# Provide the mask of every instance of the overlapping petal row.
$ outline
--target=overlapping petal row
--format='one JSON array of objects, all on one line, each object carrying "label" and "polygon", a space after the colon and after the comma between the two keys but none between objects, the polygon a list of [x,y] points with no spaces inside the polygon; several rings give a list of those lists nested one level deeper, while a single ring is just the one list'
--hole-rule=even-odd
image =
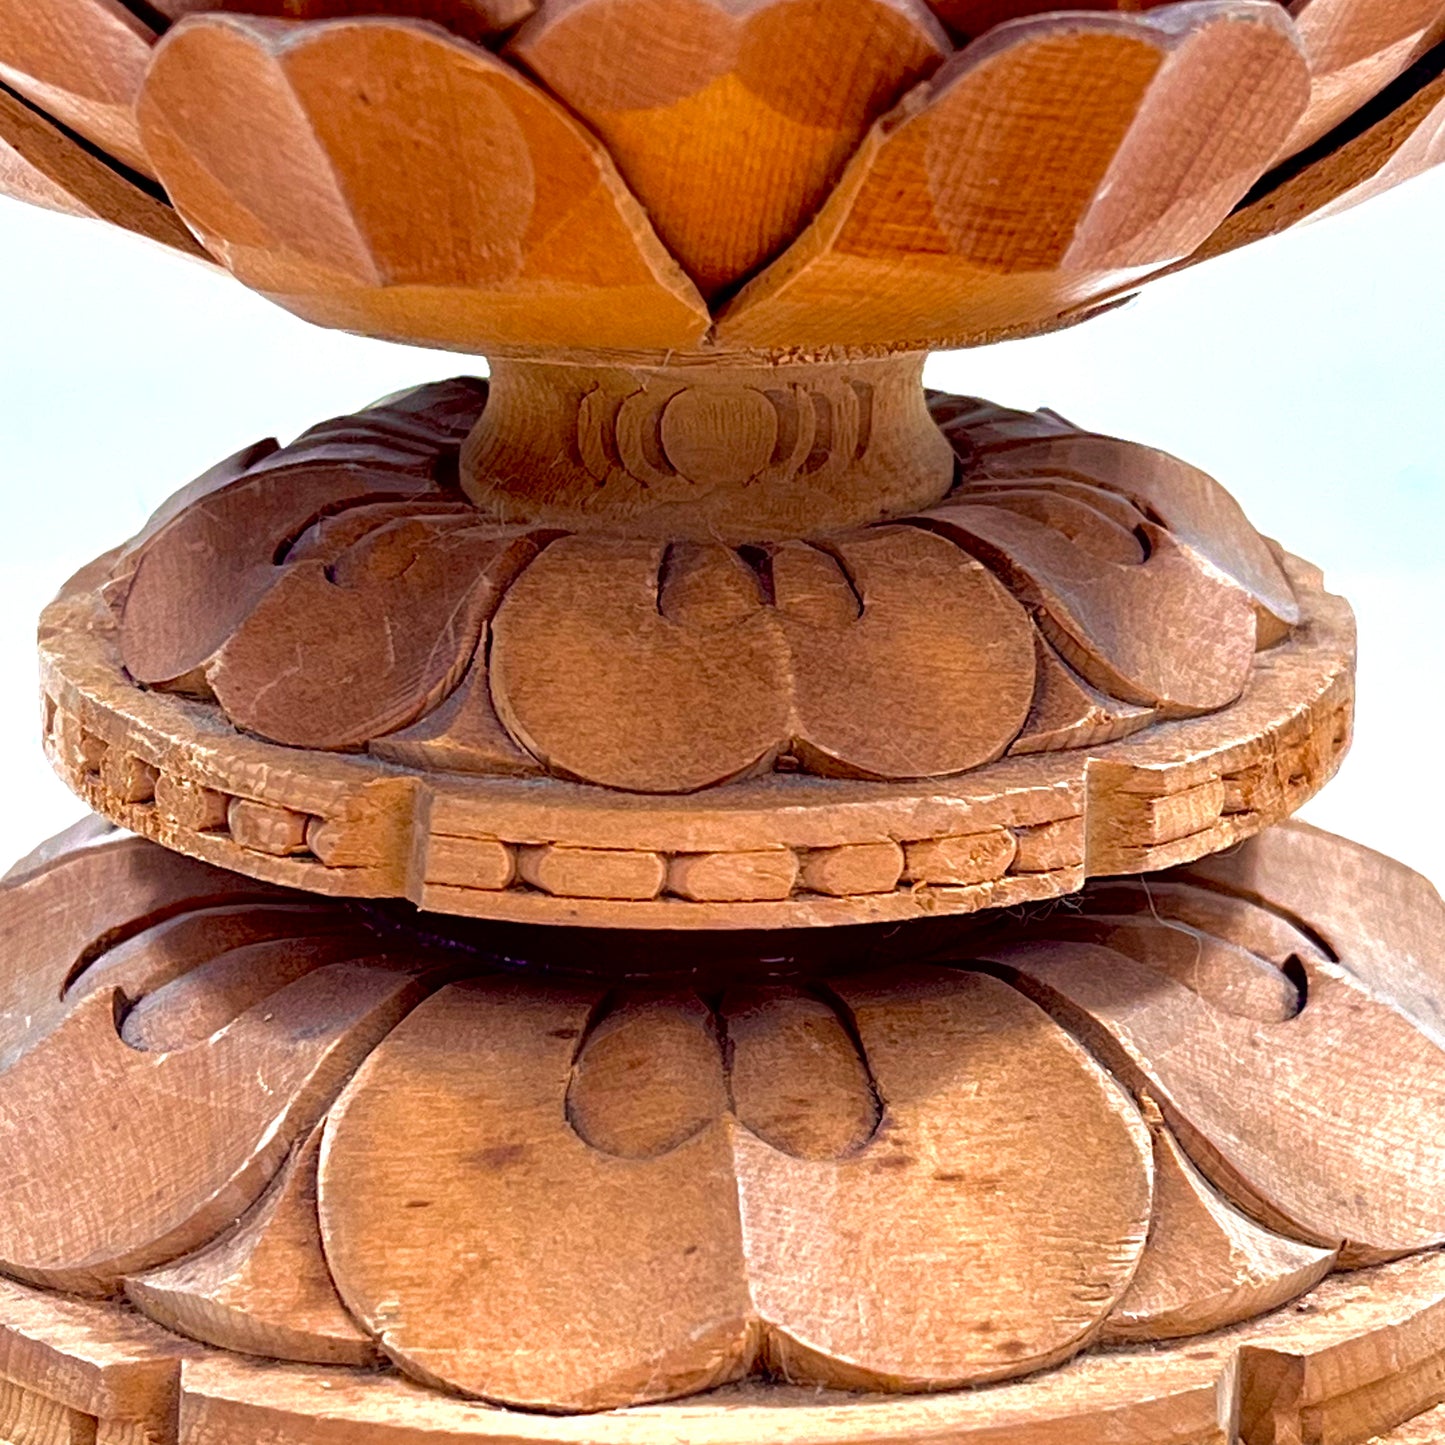
[{"label": "overlapping petal row", "polygon": [[[1317,176],[1300,214],[1424,168],[1440,121],[1434,63],[1422,60],[1445,34],[1445,0],[1198,0],[1048,12],[1035,0],[298,0],[0,0],[0,190],[99,217],[220,261],[244,282],[313,321],[375,335],[468,351],[939,346],[1062,324],[1204,248],[1260,179],[1304,152]],[[1299,218],[1286,205],[1230,231],[1230,246]],[[1368,129],[1368,155],[1349,148]]]},{"label": "overlapping petal row", "polygon": [[521,529],[490,521],[455,486],[457,447],[485,403],[480,382],[437,384],[313,430],[291,447],[244,452],[180,493],[122,553],[104,589],[117,618],[122,661],[137,682],[214,700],[234,725],[285,745],[372,753],[423,768],[509,775],[552,774],[640,792],[685,792],[780,768],[836,776],[894,779],[956,775],[1005,755],[1095,745],[1157,721],[1216,710],[1240,696],[1257,649],[1282,639],[1300,614],[1276,556],[1212,479],[1161,452],[1078,431],[1060,420],[939,396],[934,409],[962,459],[958,485],[930,511],[822,538],[746,547]]},{"label": "overlapping petal row", "polygon": [[791,975],[774,942],[764,965],[739,942],[700,975],[695,951],[674,965],[688,984],[608,981],[627,943],[574,935],[558,944],[562,975],[518,972],[517,935],[482,930],[432,941],[403,918],[271,889],[116,834],[22,865],[0,892],[6,951],[0,1019],[0,1268],[42,1286],[128,1298],[170,1328],[225,1348],[315,1363],[391,1363],[423,1382],[514,1406],[584,1411],[686,1394],[763,1369],[797,1382],[888,1390],[931,1390],[1026,1374],[1099,1343],[1186,1337],[1277,1307],[1340,1266],[1421,1250],[1445,1240],[1441,903],[1420,878],[1344,841],[1288,824],[1228,855],[1145,880],[1090,884],[1077,907],[909,937],[859,934],[849,972]]}]

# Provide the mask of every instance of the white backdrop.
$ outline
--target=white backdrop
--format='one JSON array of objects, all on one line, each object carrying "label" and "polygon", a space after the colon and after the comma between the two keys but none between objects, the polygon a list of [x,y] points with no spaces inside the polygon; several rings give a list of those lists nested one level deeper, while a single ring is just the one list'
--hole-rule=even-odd
[{"label": "white backdrop", "polygon": [[[1360,620],[1360,697],[1356,746],[1340,775],[1305,816],[1402,858],[1445,886],[1445,768],[1438,739],[1445,703],[1439,619],[1445,612],[1445,459],[1439,439],[1445,405],[1445,172],[1422,178],[1348,215],[1297,231],[1153,286],[1137,304],[1070,333],[932,360],[930,382],[1020,406],[1051,405],[1082,424],[1164,447],[1211,471],[1235,492],[1257,525],[1325,568],[1329,585],[1351,598]],[[71,570],[129,534],[167,494],[224,455],[263,434],[282,437],[410,383],[480,367],[480,362],[326,333],[293,319],[228,280],[114,231],[0,201],[0,466],[6,531],[0,585],[0,751],[10,779],[0,820],[0,859],[7,861],[80,815],[79,805],[52,776],[38,749],[33,629],[38,610]]]}]

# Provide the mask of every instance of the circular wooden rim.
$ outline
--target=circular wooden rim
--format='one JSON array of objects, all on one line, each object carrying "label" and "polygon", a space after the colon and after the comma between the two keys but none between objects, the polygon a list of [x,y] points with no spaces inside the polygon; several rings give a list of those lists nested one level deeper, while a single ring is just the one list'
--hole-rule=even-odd
[{"label": "circular wooden rim", "polygon": [[86,568],[42,614],[40,641],[46,751],[60,775],[86,803],[118,824],[178,851],[265,881],[332,895],[405,898],[430,911],[509,921],[642,928],[777,928],[907,920],[1017,904],[1076,891],[1087,877],[1157,871],[1221,850],[1292,814],[1334,773],[1349,743],[1353,706],[1354,626],[1348,604],[1324,590],[1316,570],[1292,558],[1287,564],[1304,619],[1287,641],[1258,654],[1244,694],[1228,708],[1090,748],[1013,757],[945,781],[893,783],[780,775],[684,797],[633,795],[561,780],[497,779],[414,772],[373,758],[289,748],[240,733],[211,705],[137,687],[120,664],[113,621],[94,590],[98,569]]},{"label": "circular wooden rim", "polygon": [[140,1318],[120,1304],[53,1295],[0,1279],[0,1377],[9,1382],[11,1407],[48,1419],[69,1411],[103,1440],[147,1439],[161,1445],[344,1445],[445,1445],[664,1445],[682,1439],[693,1445],[934,1445],[1070,1445],[1105,1439],[1135,1445],[1219,1445],[1298,1439],[1364,1441],[1428,1410],[1445,1396],[1439,1361],[1445,1349],[1445,1254],[1439,1251],[1326,1279],[1306,1298],[1249,1323],[1175,1344],[1098,1352],[1028,1379],[937,1395],[865,1396],[754,1382],[680,1402],[581,1416],[527,1414],[438,1394],[389,1372],[259,1361],[186,1341]]}]

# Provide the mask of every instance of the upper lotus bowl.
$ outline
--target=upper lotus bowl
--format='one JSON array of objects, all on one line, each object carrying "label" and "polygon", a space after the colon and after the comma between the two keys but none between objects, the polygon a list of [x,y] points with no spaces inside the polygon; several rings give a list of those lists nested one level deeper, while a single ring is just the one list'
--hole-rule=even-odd
[{"label": "upper lotus bowl", "polygon": [[[1041,14],[1039,0],[214,0],[0,0],[0,191],[110,221],[210,256],[270,299],[313,322],[385,338],[484,354],[921,349],[972,344],[1069,324],[1160,272],[1369,193],[1431,163],[1440,117],[1437,43],[1445,33],[1445,0],[1205,0]],[[1279,194],[1306,176],[1308,199]]]}]

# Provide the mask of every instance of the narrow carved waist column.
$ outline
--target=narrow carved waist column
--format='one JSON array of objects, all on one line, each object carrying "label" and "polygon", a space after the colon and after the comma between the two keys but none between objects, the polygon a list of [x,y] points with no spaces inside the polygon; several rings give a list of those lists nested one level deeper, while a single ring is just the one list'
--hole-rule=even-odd
[{"label": "narrow carved waist column", "polygon": [[951,450],[929,416],[921,383],[922,353],[878,359],[820,363],[713,360],[673,365],[625,366],[503,360],[493,363],[491,400],[462,454],[462,484],[477,505],[500,520],[646,535],[742,542],[806,535],[865,523],[931,505],[948,491],[955,467]]}]

